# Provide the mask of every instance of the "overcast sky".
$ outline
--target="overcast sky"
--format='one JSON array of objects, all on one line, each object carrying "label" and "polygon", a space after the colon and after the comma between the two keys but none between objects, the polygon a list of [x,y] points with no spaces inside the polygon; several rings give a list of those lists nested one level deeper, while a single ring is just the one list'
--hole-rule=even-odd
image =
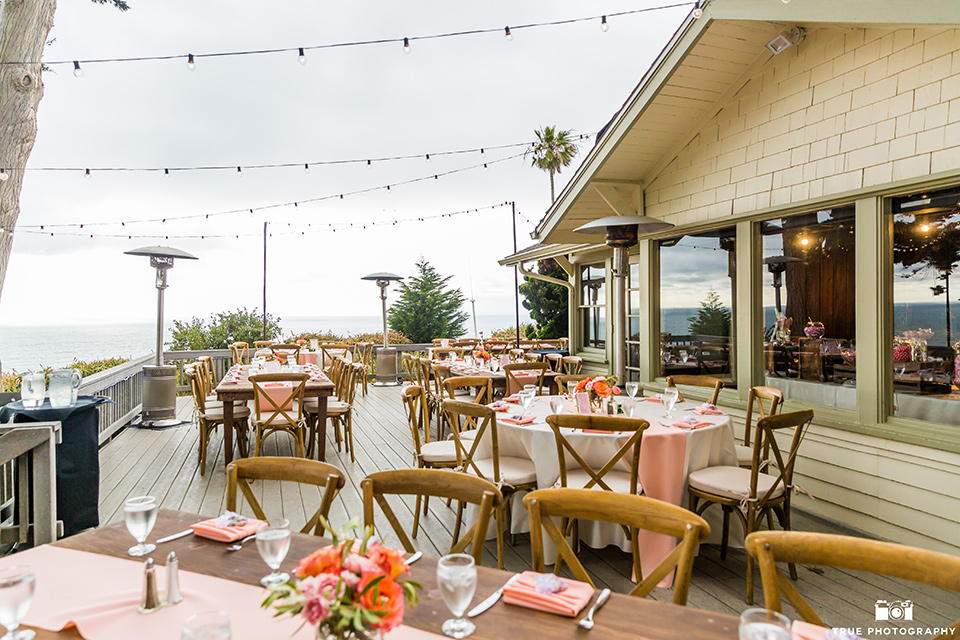
[{"label": "overcast sky", "polygon": [[[44,75],[45,93],[39,112],[39,133],[28,167],[150,167],[307,162],[432,153],[527,142],[542,124],[593,134],[615,113],[688,12],[689,6],[609,19],[609,32],[602,32],[599,21],[515,31],[511,42],[500,33],[413,42],[409,56],[398,43],[307,52],[308,64],[299,66],[295,53],[198,59],[196,71],[186,69],[185,54],[288,47],[421,35],[581,17],[667,4],[659,0],[449,3],[436,1],[324,3],[303,0],[269,4],[240,0],[205,2],[131,0],[128,13],[83,1],[59,2],[47,61],[181,54],[177,60],[115,64],[86,64],[79,80],[63,65]],[[176,319],[261,303],[262,240],[258,235],[266,219],[275,232],[306,231],[306,236],[276,235],[269,240],[268,309],[279,316],[377,315],[376,287],[358,278],[376,270],[411,275],[421,255],[475,298],[478,314],[511,313],[513,273],[495,262],[513,250],[509,207],[435,221],[316,233],[317,227],[435,215],[516,200],[519,247],[532,243],[528,235],[549,204],[548,176],[521,159],[494,162],[518,152],[505,150],[445,157],[331,167],[271,169],[163,174],[28,172],[23,190],[20,225],[113,221],[207,213],[324,197],[487,164],[446,177],[308,205],[190,221],[83,228],[91,233],[240,234],[241,238],[159,241],[193,253],[199,262],[178,262],[170,275],[166,314]],[[122,255],[128,249],[158,243],[152,240],[36,236],[18,232],[0,306],[0,324],[152,321],[154,314],[153,272],[145,259]],[[574,171],[573,166],[558,178],[557,192]]]}]

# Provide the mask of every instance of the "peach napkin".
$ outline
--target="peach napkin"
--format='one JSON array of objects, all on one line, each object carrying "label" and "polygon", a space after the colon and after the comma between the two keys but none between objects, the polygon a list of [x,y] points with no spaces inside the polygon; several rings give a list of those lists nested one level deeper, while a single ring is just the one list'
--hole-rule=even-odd
[{"label": "peach napkin", "polygon": [[608,430],[586,429],[582,429],[581,433],[600,434],[612,434],[616,432]]},{"label": "peach napkin", "polygon": [[647,397],[643,399],[643,400],[647,402],[653,402],[660,403],[660,399],[656,397]]},{"label": "peach napkin", "polygon": [[535,419],[534,416],[524,416],[519,419],[509,418],[511,417],[500,418],[500,421],[505,423],[517,425],[521,425],[533,423]]},{"label": "peach napkin", "polygon": [[244,525],[221,528],[216,526],[217,518],[206,520],[190,526],[196,535],[206,538],[221,542],[233,542],[242,538],[255,534],[258,526],[263,521],[252,519],[248,519]]},{"label": "peach napkin", "polygon": [[498,412],[506,412],[511,408],[507,404],[500,402],[495,402],[486,406]]},{"label": "peach napkin", "polygon": [[694,423],[687,422],[683,420],[679,420],[671,424],[672,426],[680,428],[689,429],[697,429],[703,427],[708,426],[712,423],[706,421],[702,421]]},{"label": "peach napkin", "polygon": [[793,640],[825,640],[827,629],[816,625],[799,620],[795,620],[792,624],[791,629]]},{"label": "peach napkin", "polygon": [[701,406],[699,406],[691,410],[695,413],[702,415],[723,415],[723,411],[715,408],[712,409]]},{"label": "peach napkin", "polygon": [[504,397],[503,401],[515,404],[519,404],[520,402],[519,397],[518,397],[514,395],[510,395],[512,396]]},{"label": "peach napkin", "polygon": [[556,594],[540,593],[536,590],[538,572],[524,571],[519,579],[504,588],[503,597],[504,602],[550,613],[571,617],[575,617],[590,602],[596,589],[586,583],[565,578],[561,579],[567,584],[567,589]]}]

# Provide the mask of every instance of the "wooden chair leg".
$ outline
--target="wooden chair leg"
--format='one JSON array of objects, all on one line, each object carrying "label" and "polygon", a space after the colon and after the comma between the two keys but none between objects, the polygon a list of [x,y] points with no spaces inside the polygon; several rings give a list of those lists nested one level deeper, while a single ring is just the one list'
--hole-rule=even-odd
[{"label": "wooden chair leg", "polygon": [[[746,582],[746,604],[750,605],[754,604],[754,561],[751,555],[747,553]],[[748,507],[747,524],[747,529],[744,535],[748,535],[756,530],[756,508],[752,502]]]},{"label": "wooden chair leg", "polygon": [[[426,516],[428,512],[429,496],[424,496],[423,507],[423,515]],[[446,506],[449,506],[449,501],[448,499],[448,505]]]},{"label": "wooden chair leg", "polygon": [[416,504],[414,512],[414,522],[412,530],[412,537],[415,538],[417,537],[419,524],[420,512],[420,507],[423,496],[418,494],[416,497]]},{"label": "wooden chair leg", "polygon": [[[509,503],[505,500],[503,504],[495,510],[496,519],[497,539],[497,555],[498,569],[504,570],[504,552],[505,554],[503,535],[504,530],[503,526],[504,514],[504,510]],[[462,509],[462,502],[461,506],[458,510]],[[460,518],[458,513],[458,523]]]},{"label": "wooden chair leg", "polygon": [[355,462],[354,443],[352,425],[352,411],[347,414],[344,422],[345,436],[348,442],[351,458],[351,462]]},{"label": "wooden chair leg", "polygon": [[[782,506],[778,510],[778,518],[781,522],[781,526],[786,532],[791,530],[789,501],[785,501]],[[798,578],[795,563],[788,563],[789,574],[792,580],[796,581]]]},{"label": "wooden chair leg", "polygon": [[722,561],[726,561],[728,549],[729,535],[729,527],[731,511],[731,508],[725,505],[721,505],[723,513],[723,525],[721,545],[721,552],[720,556]]},{"label": "wooden chair leg", "polygon": [[206,459],[207,441],[209,434],[208,430],[201,425],[200,424],[199,449],[198,460],[200,467],[201,477],[205,474]]}]

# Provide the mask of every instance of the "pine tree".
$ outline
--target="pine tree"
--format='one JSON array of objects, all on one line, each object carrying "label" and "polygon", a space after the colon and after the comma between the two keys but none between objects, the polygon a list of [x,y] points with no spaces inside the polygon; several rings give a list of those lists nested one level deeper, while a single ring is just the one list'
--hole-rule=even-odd
[{"label": "pine tree", "polygon": [[388,319],[390,329],[405,334],[413,343],[426,343],[435,338],[455,338],[466,334],[465,323],[469,315],[460,309],[466,298],[460,289],[448,289],[448,282],[453,276],[442,277],[427,261],[422,258],[416,265],[420,274],[400,284],[399,299],[389,308]]},{"label": "pine tree", "polygon": [[[519,292],[524,296],[523,307],[530,311],[530,315],[536,324],[536,328],[532,337],[539,339],[552,339],[566,336],[568,331],[568,290],[563,286],[524,276],[524,283],[520,285]],[[538,261],[537,271],[542,275],[567,280],[567,274],[553,258]]]},{"label": "pine tree", "polygon": [[730,311],[724,307],[716,290],[711,287],[706,298],[700,304],[700,308],[695,316],[688,318],[689,333],[693,335],[724,336],[730,336],[731,316]]}]

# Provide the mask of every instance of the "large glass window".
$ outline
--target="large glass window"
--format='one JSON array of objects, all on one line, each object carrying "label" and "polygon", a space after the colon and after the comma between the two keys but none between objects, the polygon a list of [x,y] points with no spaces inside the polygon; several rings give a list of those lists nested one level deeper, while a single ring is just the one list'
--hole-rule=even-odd
[{"label": "large glass window", "polygon": [[660,241],[660,285],[661,375],[708,375],[721,378],[728,387],[735,386],[733,356],[734,352],[733,331],[735,324],[735,291],[736,283],[735,226]]},{"label": "large glass window", "polygon": [[764,364],[766,384],[783,390],[790,399],[852,409],[856,407],[856,362],[855,321],[856,317],[854,207],[850,205],[761,223],[763,246],[763,270]]},{"label": "large glass window", "polygon": [[953,270],[960,265],[960,187],[954,189],[895,198],[892,203],[894,254],[893,300],[894,336],[893,350],[894,382],[894,415],[960,426],[960,370],[957,356],[960,342],[960,285],[953,276]]},{"label": "large glass window", "polygon": [[629,270],[627,322],[627,375],[630,380],[639,380],[640,338],[640,271],[638,263],[632,263]]},{"label": "large glass window", "polygon": [[605,322],[606,298],[605,288],[606,280],[606,270],[603,263],[581,266],[581,274],[580,320],[582,343],[583,347],[605,348],[606,327]]}]

